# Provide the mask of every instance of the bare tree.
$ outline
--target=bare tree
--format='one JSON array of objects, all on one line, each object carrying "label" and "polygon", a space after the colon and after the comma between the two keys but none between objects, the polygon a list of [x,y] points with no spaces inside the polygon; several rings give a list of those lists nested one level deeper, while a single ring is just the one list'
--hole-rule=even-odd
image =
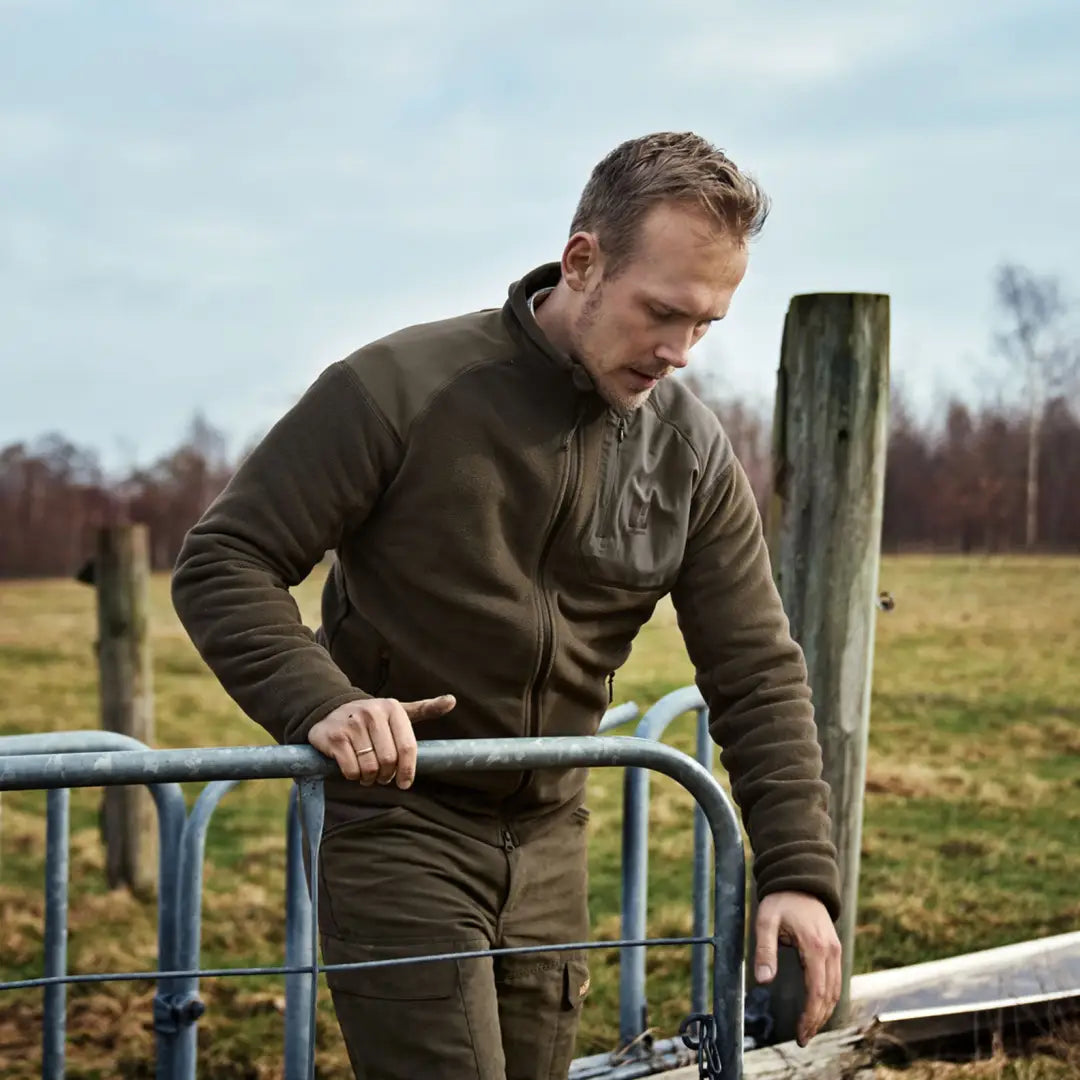
[{"label": "bare tree", "polygon": [[1039,500],[1039,469],[1044,415],[1051,400],[1073,388],[1080,373],[1080,345],[1069,324],[1072,312],[1059,279],[1052,276],[1037,276],[1023,266],[1005,263],[995,273],[994,291],[1004,329],[995,335],[995,347],[1013,366],[1024,381],[1028,424],[1025,545],[1030,550],[1038,543]]}]

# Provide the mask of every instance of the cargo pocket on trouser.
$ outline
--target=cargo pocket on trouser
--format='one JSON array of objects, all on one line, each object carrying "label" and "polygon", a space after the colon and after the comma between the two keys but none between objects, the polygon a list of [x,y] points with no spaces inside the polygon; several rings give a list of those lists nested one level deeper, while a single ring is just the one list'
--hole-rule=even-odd
[{"label": "cargo pocket on trouser", "polygon": [[505,958],[503,968],[496,978],[503,1048],[506,1053],[506,1080],[565,1080],[572,1061],[582,1002],[589,989],[589,970],[584,959],[573,955],[567,960],[564,955],[558,960],[537,964],[529,955]]},{"label": "cargo pocket on trouser", "polygon": [[[423,1076],[485,1080],[502,1080],[504,1073],[491,959],[487,958],[427,962],[326,972],[336,1014],[357,1080],[411,1080]],[[327,965],[394,959],[486,948],[486,941],[442,940],[381,945],[363,944],[323,935],[323,962]]]}]

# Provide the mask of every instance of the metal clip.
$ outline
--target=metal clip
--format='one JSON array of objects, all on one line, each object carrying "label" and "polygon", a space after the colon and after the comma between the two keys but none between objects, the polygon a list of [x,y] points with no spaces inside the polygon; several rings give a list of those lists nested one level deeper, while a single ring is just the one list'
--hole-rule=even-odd
[{"label": "metal clip", "polygon": [[156,995],[153,1000],[153,1027],[156,1032],[163,1035],[176,1035],[184,1027],[194,1024],[206,1011],[205,1005],[197,996],[181,995]]}]

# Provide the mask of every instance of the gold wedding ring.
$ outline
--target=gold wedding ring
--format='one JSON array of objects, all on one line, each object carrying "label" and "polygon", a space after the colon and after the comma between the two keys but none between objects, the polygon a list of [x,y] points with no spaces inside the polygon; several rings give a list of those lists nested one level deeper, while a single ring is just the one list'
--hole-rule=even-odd
[{"label": "gold wedding ring", "polygon": [[359,750],[353,750],[357,757],[358,757],[364,754],[372,753],[376,752],[374,746],[370,746]]}]

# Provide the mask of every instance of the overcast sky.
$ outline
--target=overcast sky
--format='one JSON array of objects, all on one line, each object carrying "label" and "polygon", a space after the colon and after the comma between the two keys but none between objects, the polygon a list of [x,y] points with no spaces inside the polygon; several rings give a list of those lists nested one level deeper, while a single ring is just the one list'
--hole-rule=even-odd
[{"label": "overcast sky", "polygon": [[726,322],[714,328],[694,359],[733,394],[770,399],[786,302],[796,292],[879,291],[892,295],[894,376],[923,410],[952,392],[985,388],[992,319],[991,273],[1002,259],[1017,260],[1080,289],[1080,4],[1073,0],[940,0],[723,3],[719,0],[489,2],[485,0],[187,0],[183,3],[0,1],[0,445],[55,430],[99,450],[108,463],[146,462],[177,443],[196,409],[230,434],[236,448],[261,434],[328,362],[401,325],[501,304],[509,283],[540,262],[558,257],[579,192],[594,162],[622,139],[659,129],[695,130],[724,148],[768,190],[775,207]]}]

